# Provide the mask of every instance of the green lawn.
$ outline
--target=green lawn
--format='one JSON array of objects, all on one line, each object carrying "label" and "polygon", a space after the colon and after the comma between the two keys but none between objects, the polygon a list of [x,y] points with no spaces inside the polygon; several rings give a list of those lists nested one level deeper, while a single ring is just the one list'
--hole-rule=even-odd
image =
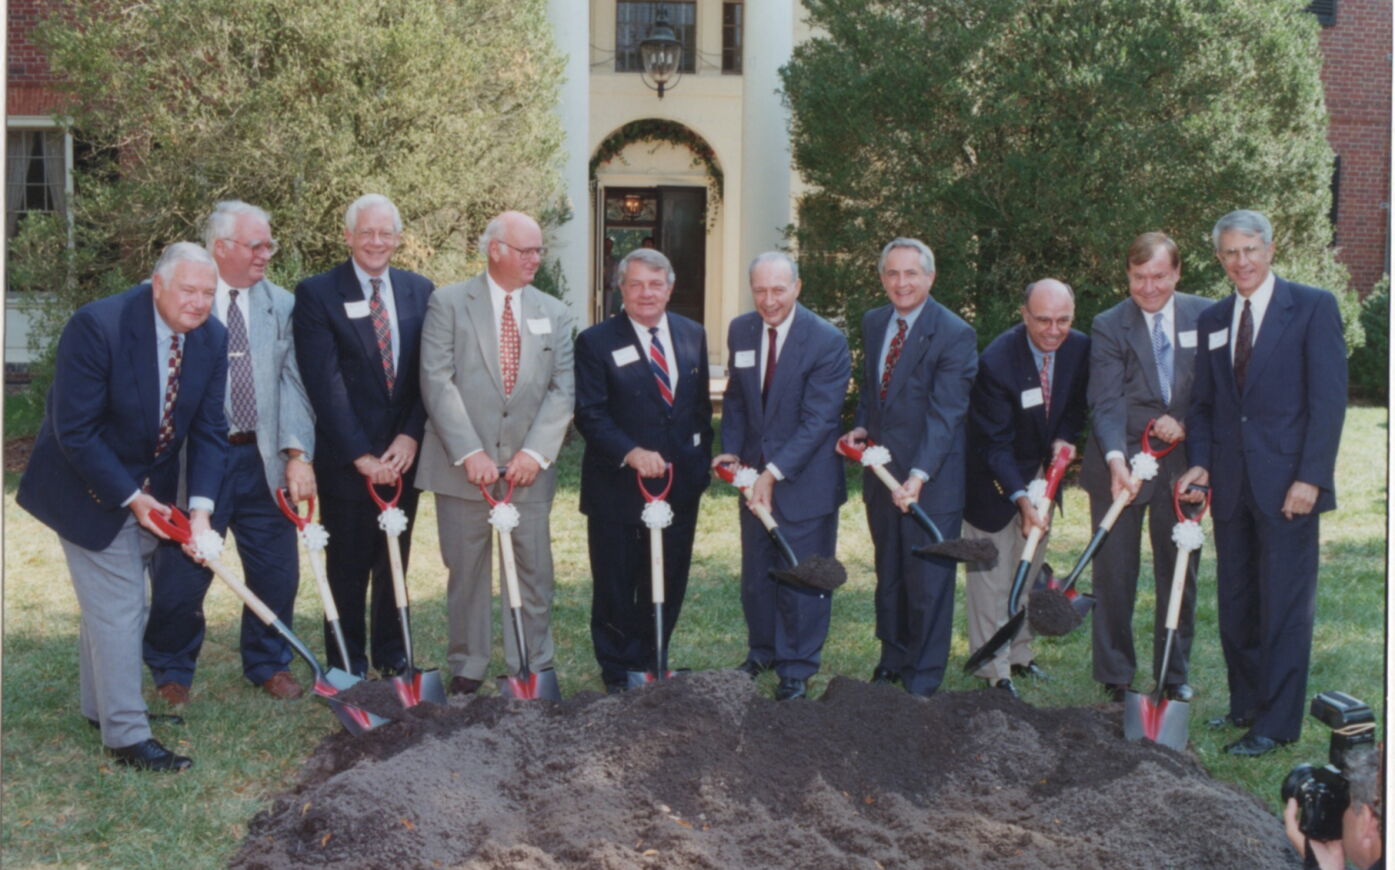
[{"label": "green lawn", "polygon": [[[242,681],[236,647],[238,608],[230,591],[216,584],[206,606],[210,630],[184,726],[156,725],[156,736],[197,760],[191,772],[174,777],[136,773],[113,765],[77,709],[76,660],[77,609],[56,537],[14,506],[14,476],[6,478],[3,679],[3,818],[0,822],[0,860],[7,868],[43,865],[154,868],[221,867],[244,836],[247,819],[293,782],[301,762],[320,739],[338,727],[330,711],[314,700],[276,703]],[[1309,693],[1338,688],[1372,703],[1384,723],[1384,672],[1387,413],[1385,408],[1350,409],[1338,468],[1339,510],[1324,516],[1317,624]],[[676,666],[703,669],[735,666],[744,656],[744,632],[737,591],[736,497],[720,483],[705,503],[695,549],[691,582],[670,658]],[[1325,759],[1328,731],[1309,719],[1301,742],[1260,760],[1230,759],[1220,749],[1236,732],[1209,732],[1202,723],[1225,712],[1225,680],[1215,626],[1214,553],[1208,545],[1203,557],[1192,681],[1198,693],[1191,715],[1192,750],[1217,777],[1240,784],[1276,807],[1278,784],[1292,764]],[[563,485],[552,514],[558,587],[555,622],[563,693],[601,689],[588,634],[589,587],[583,519],[577,509],[577,443],[572,443],[564,459]],[[871,548],[857,495],[843,508],[839,554],[849,569],[850,581],[835,597],[832,628],[814,693],[835,673],[866,678],[874,663]],[[419,512],[411,572],[419,663],[441,665],[445,647],[444,586],[432,500],[426,497]],[[1038,659],[1057,679],[1021,687],[1025,701],[1048,706],[1093,704],[1100,700],[1090,676],[1088,630],[1064,639],[1038,642]],[[1048,558],[1066,568],[1089,537],[1087,499],[1070,485]],[[962,582],[947,690],[976,689],[979,683],[958,673],[968,651],[963,632]],[[318,652],[318,601],[304,565],[298,624]],[[1150,589],[1141,593],[1136,630],[1146,637],[1153,602]],[[149,688],[151,711],[164,709]]]}]

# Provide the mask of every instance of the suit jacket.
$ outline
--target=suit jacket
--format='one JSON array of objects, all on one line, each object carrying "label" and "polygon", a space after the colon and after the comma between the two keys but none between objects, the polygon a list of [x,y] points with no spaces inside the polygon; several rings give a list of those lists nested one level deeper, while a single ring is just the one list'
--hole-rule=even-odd
[{"label": "suit jacket", "polygon": [[1009,497],[1012,493],[1025,489],[1038,470],[1051,461],[1053,441],[1059,440],[1075,443],[1083,431],[1086,415],[1086,396],[1091,340],[1082,333],[1073,329],[1054,354],[1049,417],[1044,402],[1024,402],[1024,395],[1041,387],[1039,370],[1032,354],[1025,325],[1019,324],[996,337],[982,352],[970,400],[968,461],[964,518],[981,530],[996,532],[1005,527],[1019,511]]},{"label": "suit jacket", "polygon": [[1319,512],[1335,508],[1334,473],[1347,395],[1346,351],[1336,297],[1324,290],[1276,278],[1272,297],[1254,344],[1243,393],[1237,389],[1231,358],[1231,324],[1238,295],[1234,293],[1204,310],[1198,319],[1198,350],[1186,444],[1189,463],[1209,470],[1213,513],[1219,519],[1230,519],[1240,501],[1242,480],[1248,479],[1261,512],[1279,516],[1288,488],[1296,479],[1320,488],[1315,510]]},{"label": "suit jacket", "polygon": [[742,464],[760,469],[773,463],[785,478],[773,489],[773,505],[781,518],[793,522],[826,516],[846,501],[846,484],[841,458],[834,450],[840,431],[840,418],[851,370],[847,341],[838,329],[803,306],[796,303],[789,332],[780,353],[766,402],[761,402],[760,347],[764,322],[756,311],[740,315],[731,322],[728,335],[728,382],[724,395],[722,421],[723,451],[739,456]]},{"label": "suit jacket", "polygon": [[[922,489],[919,503],[930,515],[962,511],[964,499],[965,420],[978,358],[975,332],[965,321],[930,297],[908,333],[885,399],[880,399],[880,351],[887,331],[894,323],[895,309],[888,304],[866,312],[861,324],[864,353],[855,425],[866,428],[872,440],[889,448],[893,459],[888,469],[897,480],[904,481],[914,467],[930,476]],[[863,500],[888,497],[884,485],[869,471],[865,471]]]},{"label": "suit jacket", "polygon": [[[325,494],[341,498],[356,498],[366,495],[363,479],[352,463],[363,454],[380,455],[397,435],[406,434],[421,443],[426,418],[418,383],[418,362],[422,323],[434,285],[424,277],[405,270],[389,269],[397,320],[399,355],[393,391],[389,393],[370,316],[349,318],[346,305],[365,300],[351,262],[346,261],[330,270],[302,280],[296,289],[292,321],[295,356],[315,417],[315,465],[318,488]],[[413,470],[409,470],[404,484],[410,486]]]},{"label": "suit jacket", "polygon": [[[1114,449],[1123,453],[1126,459],[1139,452],[1142,435],[1149,421],[1167,414],[1185,424],[1190,402],[1199,334],[1196,325],[1200,313],[1212,304],[1214,300],[1183,293],[1174,293],[1173,362],[1171,397],[1165,402],[1158,377],[1149,319],[1130,297],[1096,316],[1092,325],[1088,399],[1091,417],[1091,436],[1083,457],[1081,480],[1084,487],[1097,496],[1109,497],[1111,479],[1105,455]],[[1186,469],[1186,452],[1180,446],[1162,459],[1158,478],[1144,482],[1135,503],[1148,504],[1157,481],[1169,482]],[[1189,347],[1182,339],[1190,333]]]},{"label": "suit jacket", "polygon": [[565,304],[530,285],[522,289],[519,298],[520,363],[514,389],[507,398],[504,393],[492,303],[485,274],[441,288],[431,298],[422,335],[421,380],[429,418],[419,459],[418,484],[419,488],[473,501],[483,498],[477,486],[469,484],[459,461],[480,448],[498,465],[506,464],[521,448],[535,451],[551,463],[531,485],[514,492],[515,503],[551,501],[556,486],[556,460],[571,420],[574,400],[572,345],[573,321]]},{"label": "suit jacket", "polygon": [[180,447],[189,444],[190,493],[216,500],[224,469],[227,431],[223,408],[226,367],[226,329],[213,318],[185,335],[174,416],[174,442],[157,458],[155,454],[165,386],[160,382],[152,286],[145,283],[81,307],[64,328],[57,349],[54,381],[48,393],[44,417],[16,498],[20,505],[67,540],[92,551],[104,550],[113,540],[130,514],[121,503],[144,485],[159,502],[173,503],[178,488]]},{"label": "suit jacket", "polygon": [[[689,319],[669,312],[668,326],[672,341],[670,364],[679,374],[672,409],[662,399],[645,350],[628,316],[612,317],[581,332],[575,344],[576,389],[575,422],[586,443],[582,464],[580,507],[582,513],[616,522],[639,524],[644,501],[638,490],[635,471],[622,463],[626,454],[635,447],[656,451],[673,464],[673,485],[667,498],[676,510],[694,510],[709,482],[712,435],[712,411],[707,364],[707,346],[704,327]],[[624,355],[627,347],[637,354],[623,364],[617,363],[617,352]],[[646,481],[653,492],[661,488],[661,481]]]}]

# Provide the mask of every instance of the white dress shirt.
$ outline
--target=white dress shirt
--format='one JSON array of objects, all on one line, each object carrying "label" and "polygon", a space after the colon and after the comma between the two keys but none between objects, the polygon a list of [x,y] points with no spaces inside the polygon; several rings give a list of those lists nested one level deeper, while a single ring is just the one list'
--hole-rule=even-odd
[{"label": "white dress shirt", "polygon": [[[668,365],[669,386],[672,392],[676,397],[678,384],[678,367],[676,363],[676,353],[670,331],[666,311],[657,325],[659,337],[664,349],[664,355]],[[642,346],[647,366],[651,358],[652,337],[649,328],[629,317],[630,322]]]},{"label": "white dress shirt", "polygon": [[371,276],[359,266],[357,262],[351,259],[352,265],[365,299],[371,304],[373,289],[369,279],[376,277],[381,281],[379,293],[389,317],[393,369],[395,373],[400,369],[400,341],[399,328],[390,276],[390,269],[385,269],[380,276]]},{"label": "white dress shirt", "polygon": [[[1272,298],[1275,281],[1274,275],[1271,270],[1263,282],[1248,298],[1250,302],[1253,330],[1251,341],[1252,350],[1257,343],[1262,321]],[[1246,299],[1237,292],[1232,318],[1230,345],[1231,360],[1233,365],[1238,333]]]},{"label": "white dress shirt", "polygon": [[[760,362],[759,383],[764,386],[769,350],[769,325],[762,320],[759,356]],[[789,314],[776,328],[776,357],[777,367],[793,322],[795,309],[792,307]],[[767,462],[766,467],[778,482],[785,479],[783,474],[773,462]]]}]

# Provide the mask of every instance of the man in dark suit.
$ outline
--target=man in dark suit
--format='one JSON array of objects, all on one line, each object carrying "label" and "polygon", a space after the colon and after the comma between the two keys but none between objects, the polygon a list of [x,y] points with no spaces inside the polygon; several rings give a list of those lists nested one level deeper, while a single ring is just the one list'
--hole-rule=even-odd
[{"label": "man in dark suit", "polygon": [[146,570],[161,533],[150,520],[152,512],[167,516],[179,483],[179,453],[187,441],[190,524],[196,534],[207,533],[224,469],[226,436],[223,402],[226,367],[226,330],[208,317],[214,299],[217,271],[211,255],[195,244],[181,242],[165,248],[150,282],[81,307],[64,328],[57,349],[54,379],[47,398],[44,418],[17,496],[17,503],[59,534],[80,608],[79,666],[81,710],[119,762],[139,769],[180,770],[190,766],[190,759],[174,754],[152,737],[141,689],[141,639],[147,620]]},{"label": "man in dark suit", "polygon": [[668,645],[684,599],[701,493],[708,487],[712,432],[705,329],[698,323],[665,311],[675,283],[670,261],[659,251],[641,248],[629,253],[617,268],[626,317],[612,317],[582,332],[576,339],[576,426],[587,443],[582,463],[580,509],[588,518],[588,540],[593,579],[591,636],[607,692],[624,691],[628,672],[655,668],[655,644],[649,556],[649,530],[641,521],[645,500],[638,490],[637,474],[644,478],[653,495],[662,490],[671,464],[673,485],[666,498],[675,513],[672,524],[663,530],[664,586],[664,648]]},{"label": "man in dark suit", "polygon": [[1180,276],[1180,256],[1176,244],[1166,234],[1151,231],[1135,238],[1126,255],[1129,296],[1093,319],[1089,387],[1092,433],[1083,461],[1081,481],[1089,496],[1093,526],[1098,526],[1118,495],[1128,489],[1131,498],[1097,552],[1091,566],[1095,604],[1092,621],[1093,674],[1111,700],[1121,701],[1137,669],[1131,622],[1140,568],[1141,531],[1146,512],[1154,566],[1155,609],[1153,623],[1152,661],[1156,680],[1163,682],[1171,698],[1186,701],[1193,695],[1186,678],[1194,627],[1198,551],[1192,551],[1175,644],[1166,676],[1155,672],[1162,662],[1176,548],[1171,536],[1176,520],[1172,499],[1173,483],[1187,468],[1184,450],[1175,449],[1160,460],[1156,479],[1133,483],[1129,458],[1140,451],[1141,438],[1150,421],[1156,450],[1184,439],[1197,345],[1196,318],[1213,300],[1174,291]]},{"label": "man in dark suit", "polygon": [[1206,309],[1198,319],[1198,346],[1192,407],[1187,420],[1187,455],[1191,466],[1175,486],[1184,493],[1191,484],[1211,485],[1217,556],[1218,616],[1229,687],[1229,714],[1216,722],[1249,729],[1226,749],[1230,754],[1257,757],[1298,738],[1301,731],[1315,606],[1320,513],[1335,508],[1334,477],[1347,391],[1346,354],[1338,307],[1332,293],[1278,278],[1270,269],[1274,251],[1272,229],[1264,215],[1243,209],[1223,216],[1213,228],[1213,246],[1237,292]]},{"label": "man in dark suit", "polygon": [[[835,451],[841,410],[851,369],[847,339],[833,326],[796,302],[801,288],[796,263],[782,252],[768,252],[755,257],[748,271],[756,310],[736,317],[728,327],[729,375],[723,403],[722,430],[724,452],[712,464],[739,463],[760,471],[752,489],[752,502],[770,510],[800,561],[813,556],[834,557],[836,548],[838,508],[847,498],[842,462]],[[742,604],[748,630],[748,654],[741,668],[753,677],[773,667],[780,678],[775,697],[782,701],[806,697],[807,681],[818,669],[831,615],[831,592],[778,583],[769,576],[771,568],[787,568],[761,524],[747,509],[740,510],[742,550]]]},{"label": "man in dark suit", "polygon": [[[275,488],[285,486],[295,501],[314,496],[316,482],[309,463],[314,441],[313,418],[293,352],[290,321],[294,297],[265,278],[265,268],[276,249],[266,211],[238,200],[217,203],[205,226],[205,247],[218,264],[218,285],[213,314],[228,330],[228,380],[225,413],[230,426],[228,460],[211,525],[220,535],[232,528],[249,588],[291,626],[299,578],[296,528],[283,517],[274,498]],[[158,548],[152,563],[151,613],[144,640],[144,657],[161,696],[172,706],[186,704],[204,634],[203,602],[213,575],[170,544]],[[244,608],[239,646],[245,678],[275,698],[298,698],[302,691],[289,669],[292,651],[280,634]]]},{"label": "man in dark suit", "polygon": [[[399,508],[412,520],[419,496],[413,485],[415,459],[426,421],[419,386],[418,362],[422,323],[433,286],[425,277],[388,266],[400,240],[402,223],[397,208],[384,196],[369,193],[350,204],[345,217],[345,239],[351,251],[351,259],[328,271],[305,279],[296,287],[293,327],[296,354],[304,384],[316,416],[314,467],[320,491],[320,517],[330,537],[326,566],[351,661],[339,664],[352,673],[365,675],[370,664],[383,676],[395,675],[405,667],[405,649],[393,595],[385,534],[378,526],[379,511],[365,487],[365,478],[382,487],[403,483]],[[371,573],[372,649],[365,650],[365,612]],[[400,536],[403,571],[408,565],[411,528]],[[331,662],[337,662],[339,653],[326,623],[325,640]]]},{"label": "man in dark suit", "polygon": [[[1028,483],[1050,464],[1054,455],[1064,447],[1074,456],[1076,442],[1084,429],[1090,339],[1072,328],[1075,301],[1070,286],[1052,278],[1027,285],[1021,310],[1023,322],[995,338],[982,352],[970,401],[968,462],[964,516],[964,539],[990,540],[1000,553],[994,562],[966,564],[966,601],[969,649],[981,648],[1009,619],[1007,603],[1028,532],[1035,526],[1049,533],[1051,505],[1034,505],[1027,491]],[[1012,676],[1045,676],[1033,658],[1030,629],[1025,623],[1015,638],[975,672],[990,685],[1017,695]],[[1032,570],[1038,570],[1045,551],[1045,533],[1035,551]],[[1030,575],[1017,605],[1022,606],[1031,584]]]},{"label": "man in dark suit", "polygon": [[882,650],[872,678],[878,682],[901,682],[908,692],[929,697],[942,682],[951,636],[956,563],[948,558],[919,559],[911,551],[933,542],[907,513],[910,504],[918,501],[946,537],[958,537],[964,500],[965,418],[978,359],[973,328],[929,296],[935,275],[934,254],[921,240],[898,237],[883,247],[878,270],[890,304],[868,311],[861,322],[864,356],[854,428],[843,437],[852,444],[870,438],[891,451],[890,473],[903,484],[890,493],[870,471],[864,471],[863,497],[874,544],[876,572],[876,629]]}]

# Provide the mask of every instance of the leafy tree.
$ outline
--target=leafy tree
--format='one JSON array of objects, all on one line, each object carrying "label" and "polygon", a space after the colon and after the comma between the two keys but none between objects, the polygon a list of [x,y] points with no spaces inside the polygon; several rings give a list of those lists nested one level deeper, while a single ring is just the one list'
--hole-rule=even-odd
[{"label": "leafy tree", "polygon": [[1390,277],[1387,273],[1372,289],[1361,304],[1360,320],[1366,336],[1366,342],[1351,354],[1349,361],[1349,376],[1352,392],[1368,400],[1382,404],[1388,403],[1389,388],[1388,379],[1390,315],[1389,309],[1390,293]]},{"label": "leafy tree", "polygon": [[11,248],[11,286],[43,290],[39,340],[47,343],[76,306],[144,278],[164,244],[199,237],[202,219],[216,200],[239,197],[269,210],[282,251],[272,263],[271,278],[287,286],[344,258],[343,209],[365,191],[390,195],[404,215],[404,238],[396,262],[442,281],[457,280],[480,262],[467,254],[488,218],[504,208],[521,208],[546,217],[560,215],[561,129],[553,110],[562,68],[545,14],[546,0],[364,0],[347,4],[330,0],[154,0],[134,5],[98,0],[67,0],[35,33],[61,81],[67,123],[91,157],[76,170],[71,233],[65,221],[30,221]]},{"label": "leafy tree", "polygon": [[847,324],[854,340],[862,312],[884,300],[875,267],[881,245],[898,235],[921,237],[937,252],[936,297],[974,323],[983,344],[1014,321],[1023,286],[1047,275],[1068,281],[1077,293],[1077,325],[1087,329],[1092,316],[1124,296],[1124,250],[1137,233],[1158,228],[1175,236],[1184,254],[1182,289],[1214,296],[1229,292],[1208,235],[1216,218],[1235,208],[1266,212],[1277,230],[1276,272],[1339,291],[1351,344],[1360,344],[1355,300],[1328,246],[1332,153],[1327,144],[1317,25],[1302,0],[804,0],[816,37],[798,46],[782,75],[792,119],[794,161],[810,188],[799,200],[798,244],[808,301]]}]

